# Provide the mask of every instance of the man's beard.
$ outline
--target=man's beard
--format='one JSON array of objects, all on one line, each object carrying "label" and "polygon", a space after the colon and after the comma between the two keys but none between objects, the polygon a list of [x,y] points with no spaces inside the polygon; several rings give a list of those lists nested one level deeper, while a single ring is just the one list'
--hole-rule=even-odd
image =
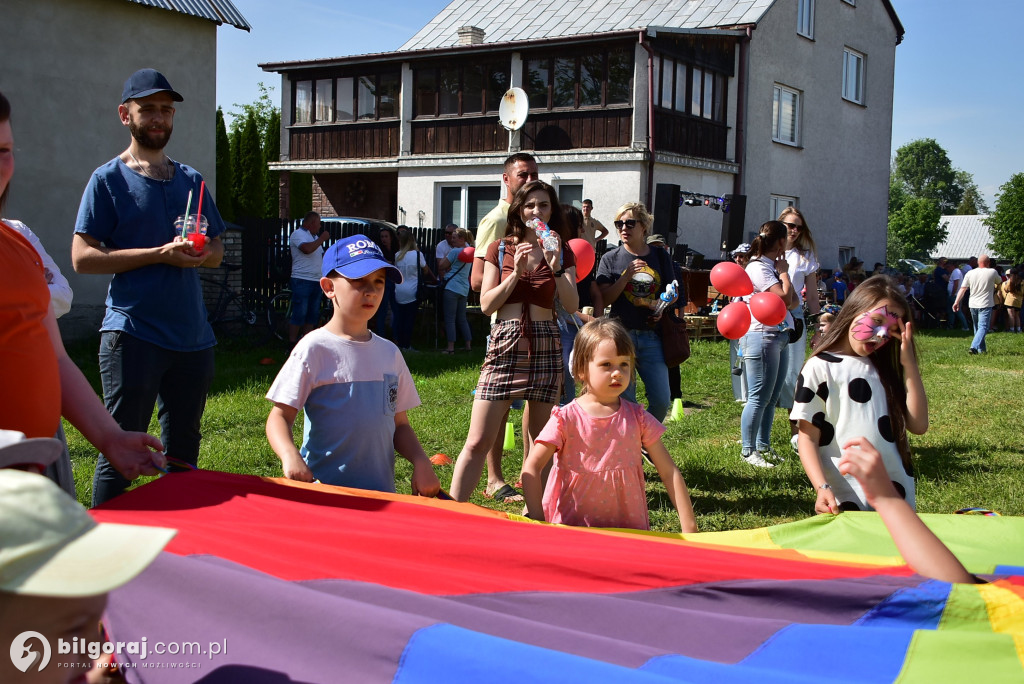
[{"label": "man's beard", "polygon": [[129,121],[129,129],[131,134],[141,147],[153,150],[162,150],[169,141],[172,131],[172,126],[167,126],[165,135],[161,136],[157,135],[153,135],[139,126],[133,121]]}]

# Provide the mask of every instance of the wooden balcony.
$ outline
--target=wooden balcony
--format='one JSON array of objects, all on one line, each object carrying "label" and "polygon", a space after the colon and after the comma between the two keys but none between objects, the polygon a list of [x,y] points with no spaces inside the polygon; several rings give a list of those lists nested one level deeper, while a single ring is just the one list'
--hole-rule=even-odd
[{"label": "wooden balcony", "polygon": [[331,125],[295,126],[289,128],[290,144],[290,159],[306,161],[378,158],[397,158],[399,154],[399,120]]},{"label": "wooden balcony", "polygon": [[655,115],[655,147],[657,151],[671,152],[694,157],[726,161],[728,127],[724,124],[706,119],[656,110]]}]

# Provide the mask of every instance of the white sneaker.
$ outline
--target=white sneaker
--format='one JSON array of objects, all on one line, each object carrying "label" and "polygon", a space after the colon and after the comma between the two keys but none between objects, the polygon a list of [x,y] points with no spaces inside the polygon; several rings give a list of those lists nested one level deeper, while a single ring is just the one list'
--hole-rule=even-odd
[{"label": "white sneaker", "polygon": [[775,465],[765,460],[760,451],[754,451],[749,454],[742,457],[744,461],[753,466],[763,468],[773,468]]},{"label": "white sneaker", "polygon": [[790,443],[794,453],[799,453],[798,448],[798,435],[793,435],[791,438]]}]

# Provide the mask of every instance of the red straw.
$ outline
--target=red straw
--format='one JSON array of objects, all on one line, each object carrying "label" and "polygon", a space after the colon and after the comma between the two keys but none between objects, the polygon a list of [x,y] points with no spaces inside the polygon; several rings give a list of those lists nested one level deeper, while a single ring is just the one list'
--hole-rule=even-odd
[{"label": "red straw", "polygon": [[201,232],[201,220],[203,199],[205,192],[205,179],[201,183],[199,201],[197,211],[196,231],[197,233]]}]

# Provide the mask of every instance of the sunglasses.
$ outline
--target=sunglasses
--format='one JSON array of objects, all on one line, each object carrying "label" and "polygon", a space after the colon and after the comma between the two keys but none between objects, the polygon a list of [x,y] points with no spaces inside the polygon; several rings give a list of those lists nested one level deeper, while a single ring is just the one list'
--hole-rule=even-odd
[{"label": "sunglasses", "polygon": [[632,230],[636,225],[637,221],[634,219],[628,219],[624,221],[620,220],[613,221],[613,223],[616,229],[620,229],[621,230],[624,226]]},{"label": "sunglasses", "polygon": [[798,230],[803,227],[802,224],[797,224],[790,222],[782,222],[789,228]]}]

